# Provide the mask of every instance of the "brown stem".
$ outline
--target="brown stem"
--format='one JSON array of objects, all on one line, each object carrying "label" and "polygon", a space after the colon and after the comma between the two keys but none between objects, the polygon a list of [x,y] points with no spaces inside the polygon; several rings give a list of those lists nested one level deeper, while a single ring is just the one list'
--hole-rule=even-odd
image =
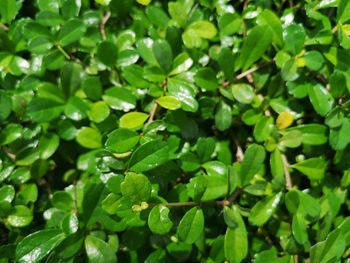
[{"label": "brown stem", "polygon": [[252,73],[259,69],[259,68],[260,67],[256,66],[252,68],[244,72],[243,72],[236,76],[236,79],[239,80],[250,75]]},{"label": "brown stem", "polygon": [[234,203],[241,192],[241,189],[236,189],[236,191],[232,194],[230,198],[222,200],[213,201],[197,202],[190,201],[186,202],[181,202],[165,203],[161,204],[169,207],[173,207],[192,206],[206,206],[210,205],[227,206]]},{"label": "brown stem", "polygon": [[8,31],[9,29],[5,24],[1,23],[0,24],[0,28],[5,31]]},{"label": "brown stem", "polygon": [[148,120],[146,124],[146,126],[153,122],[155,114],[156,114],[158,107],[158,105],[155,101],[154,104],[150,112],[150,114]]},{"label": "brown stem", "polygon": [[111,12],[109,11],[108,10],[102,18],[100,23],[99,28],[103,42],[104,40],[105,42],[106,38],[105,26],[109,19],[111,15]]},{"label": "brown stem", "polygon": [[285,179],[286,183],[285,181],[286,190],[287,188],[288,190],[292,188],[293,187],[292,180],[290,175],[289,168],[290,165],[285,155],[283,154],[282,153],[283,164]]}]

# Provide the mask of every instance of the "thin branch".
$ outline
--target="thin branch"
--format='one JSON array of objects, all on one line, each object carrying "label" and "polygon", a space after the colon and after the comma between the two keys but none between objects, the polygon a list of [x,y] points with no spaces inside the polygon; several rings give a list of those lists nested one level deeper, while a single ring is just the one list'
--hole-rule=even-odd
[{"label": "thin branch", "polygon": [[0,24],[0,28],[5,31],[8,31],[9,29],[5,24],[1,23]]},{"label": "thin branch", "polygon": [[146,125],[147,126],[151,123],[153,122],[155,115],[158,109],[158,105],[157,102],[154,102],[154,104],[150,112],[150,114],[147,122]]},{"label": "thin branch", "polygon": [[[158,106],[157,102],[154,102],[154,104],[150,112],[150,117],[149,117],[147,122],[145,126],[147,126],[154,121],[154,118],[156,113],[158,109]],[[165,79],[160,85],[163,90],[163,95],[165,95],[166,91],[167,79]]]},{"label": "thin branch", "polygon": [[290,175],[289,168],[290,165],[285,155],[283,154],[282,156],[283,164],[285,179],[285,185],[287,190],[288,188],[288,190],[292,188],[293,187],[292,180]]},{"label": "thin branch", "polygon": [[238,162],[242,162],[244,157],[244,154],[242,149],[237,138],[234,137],[234,141],[237,149],[236,152],[236,159]]},{"label": "thin branch", "polygon": [[240,194],[242,190],[237,188],[235,192],[232,194],[230,198],[222,200],[214,201],[196,202],[188,201],[190,202],[179,202],[167,203],[163,203],[160,205],[164,205],[169,207],[173,207],[192,206],[207,206],[214,205],[223,206],[227,206],[234,203]]},{"label": "thin branch", "polygon": [[105,26],[109,19],[111,15],[111,12],[109,11],[108,10],[102,18],[100,23],[99,28],[101,35],[103,41],[107,39],[106,38]]},{"label": "thin branch", "polygon": [[56,46],[59,51],[64,55],[66,59],[71,60],[71,58],[69,54],[58,44]]},{"label": "thin branch", "polygon": [[77,195],[77,182],[78,181],[74,180],[73,184],[74,190],[73,188],[74,202],[74,213],[78,218],[78,210]]},{"label": "thin branch", "polygon": [[235,79],[239,80],[250,75],[252,73],[259,69],[259,68],[260,67],[256,66],[252,68],[244,72],[243,72],[235,77],[237,78]]}]

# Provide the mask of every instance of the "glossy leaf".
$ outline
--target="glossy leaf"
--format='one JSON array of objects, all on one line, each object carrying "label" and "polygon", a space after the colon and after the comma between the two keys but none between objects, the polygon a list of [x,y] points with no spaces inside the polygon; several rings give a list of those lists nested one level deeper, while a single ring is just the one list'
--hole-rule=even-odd
[{"label": "glossy leaf", "polygon": [[115,253],[110,245],[97,237],[91,236],[93,235],[88,235],[85,239],[85,249],[90,262],[104,262],[109,263],[116,262],[117,260]]},{"label": "glossy leaf", "polygon": [[203,212],[200,208],[194,207],[193,208],[186,212],[186,213],[183,217],[180,222],[177,230],[177,234],[180,240],[185,241],[183,242],[191,244],[193,243],[198,239],[204,230],[204,217]]},{"label": "glossy leaf", "polygon": [[128,165],[130,170],[137,172],[142,172],[150,170],[160,165],[165,163],[168,159],[168,147],[167,143],[159,140],[155,140],[146,143],[142,145],[134,151],[131,157]]},{"label": "glossy leaf", "polygon": [[153,207],[149,215],[148,220],[148,225],[151,231],[154,233],[158,234],[163,235],[169,232],[171,229],[173,225],[172,221],[169,218],[169,210],[170,209],[165,206],[160,205]]},{"label": "glossy leaf", "polygon": [[255,225],[260,226],[266,223],[270,218],[273,214],[277,208],[280,202],[282,197],[282,193],[280,191],[280,193],[267,197],[264,199],[255,204],[251,211],[249,218],[250,222]]},{"label": "glossy leaf", "polygon": [[40,230],[26,237],[20,242],[16,248],[16,260],[19,262],[38,262],[46,257],[64,238],[64,235],[61,230],[55,229],[48,229],[44,230]]}]

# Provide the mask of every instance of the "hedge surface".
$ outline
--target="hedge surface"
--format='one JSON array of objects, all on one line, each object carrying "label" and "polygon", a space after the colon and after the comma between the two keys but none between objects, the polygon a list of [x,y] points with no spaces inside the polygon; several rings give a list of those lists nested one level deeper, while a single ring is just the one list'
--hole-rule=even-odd
[{"label": "hedge surface", "polygon": [[179,0],[175,1],[147,0],[25,0],[0,0],[0,263],[11,262],[187,262],[326,263],[345,262],[350,255],[350,225],[348,193],[350,182],[350,66],[350,1],[346,0],[246,0],[242,1],[214,0]]}]

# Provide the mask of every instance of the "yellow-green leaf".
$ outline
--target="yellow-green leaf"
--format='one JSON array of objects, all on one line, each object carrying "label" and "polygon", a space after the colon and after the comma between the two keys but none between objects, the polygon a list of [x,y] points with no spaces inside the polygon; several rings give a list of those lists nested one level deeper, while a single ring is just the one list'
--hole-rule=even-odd
[{"label": "yellow-green leaf", "polygon": [[146,121],[149,116],[148,114],[140,112],[131,112],[124,114],[120,119],[120,121],[119,126],[122,128],[126,128],[133,129],[138,128]]},{"label": "yellow-green leaf", "polygon": [[178,99],[173,96],[164,96],[157,99],[157,103],[162,107],[171,110],[175,110],[180,108],[181,107],[181,103]]}]

